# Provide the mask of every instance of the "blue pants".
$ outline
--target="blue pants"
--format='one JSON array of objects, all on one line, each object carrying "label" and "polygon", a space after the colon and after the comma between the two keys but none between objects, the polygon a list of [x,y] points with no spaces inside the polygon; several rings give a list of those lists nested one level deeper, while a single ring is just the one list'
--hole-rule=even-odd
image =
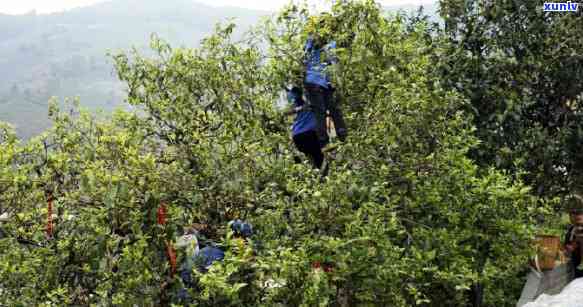
[{"label": "blue pants", "polygon": [[298,150],[307,155],[310,159],[314,167],[319,169],[322,166],[324,158],[318,137],[314,130],[310,130],[293,136],[293,140]]}]

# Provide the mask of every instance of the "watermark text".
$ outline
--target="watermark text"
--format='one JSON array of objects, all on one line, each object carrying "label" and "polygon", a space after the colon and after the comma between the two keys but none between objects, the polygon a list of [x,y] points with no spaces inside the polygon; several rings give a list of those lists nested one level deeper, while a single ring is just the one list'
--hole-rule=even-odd
[{"label": "watermark text", "polygon": [[553,2],[546,2],[545,1],[543,10],[546,12],[577,12],[579,7],[579,3],[570,2],[570,1],[568,2],[557,3]]}]

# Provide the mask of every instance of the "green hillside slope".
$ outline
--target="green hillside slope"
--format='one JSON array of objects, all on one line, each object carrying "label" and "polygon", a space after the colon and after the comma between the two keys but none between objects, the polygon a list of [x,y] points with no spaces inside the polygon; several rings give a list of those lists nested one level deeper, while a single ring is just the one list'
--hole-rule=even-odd
[{"label": "green hillside slope", "polygon": [[16,126],[19,137],[28,138],[48,128],[47,105],[50,96],[67,97],[80,97],[83,105],[95,109],[111,110],[124,102],[123,86],[116,79],[111,61],[105,56],[108,50],[128,49],[134,46],[141,50],[147,50],[151,34],[155,33],[177,46],[196,46],[201,38],[212,31],[215,23],[234,17],[243,30],[256,22],[265,12],[234,8],[220,8],[207,6],[187,0],[153,1],[120,0],[48,15],[26,15],[20,16],[0,15],[0,104],[0,120],[9,122]]}]

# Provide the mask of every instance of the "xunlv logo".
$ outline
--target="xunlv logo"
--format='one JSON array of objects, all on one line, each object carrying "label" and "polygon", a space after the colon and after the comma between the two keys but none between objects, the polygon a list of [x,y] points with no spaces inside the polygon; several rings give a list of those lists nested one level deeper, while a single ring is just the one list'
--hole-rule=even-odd
[{"label": "xunlv logo", "polygon": [[573,3],[569,1],[570,2],[564,3],[544,3],[544,11],[549,12],[577,12],[579,4],[580,3]]}]

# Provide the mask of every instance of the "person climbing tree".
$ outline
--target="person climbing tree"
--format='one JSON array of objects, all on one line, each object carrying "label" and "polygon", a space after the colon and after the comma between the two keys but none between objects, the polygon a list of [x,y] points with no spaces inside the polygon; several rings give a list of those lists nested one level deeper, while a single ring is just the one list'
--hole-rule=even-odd
[{"label": "person climbing tree", "polygon": [[316,130],[317,124],[315,116],[302,97],[302,90],[296,86],[287,91],[287,100],[292,104],[293,108],[285,113],[288,115],[297,114],[292,127],[292,136],[294,143],[298,150],[307,155],[315,168],[321,169],[324,161],[324,156],[321,149],[323,145],[319,140]]},{"label": "person climbing tree", "polygon": [[196,288],[196,283],[194,278],[193,280],[193,270],[196,270],[201,273],[206,273],[213,263],[223,260],[225,255],[224,251],[215,246],[211,245],[200,248],[198,239],[199,233],[193,228],[188,228],[185,232],[185,234],[177,239],[176,245],[184,255],[182,263],[180,267],[179,274],[184,287],[179,289],[178,293],[178,297],[181,302],[187,304],[191,303],[192,298],[187,289],[192,289]]},{"label": "person climbing tree", "polygon": [[330,39],[331,34],[334,30],[334,24],[333,17],[326,13],[321,15],[317,22],[315,22],[305,46],[305,70],[304,87],[306,91],[306,95],[316,119],[316,132],[322,147],[325,147],[329,142],[329,137],[326,130],[326,114],[328,110],[335,126],[337,136],[340,141],[344,141],[347,136],[347,128],[342,113],[334,96],[335,89],[331,81],[330,72],[331,65],[339,63],[337,59],[332,52],[336,47],[336,42]]}]

